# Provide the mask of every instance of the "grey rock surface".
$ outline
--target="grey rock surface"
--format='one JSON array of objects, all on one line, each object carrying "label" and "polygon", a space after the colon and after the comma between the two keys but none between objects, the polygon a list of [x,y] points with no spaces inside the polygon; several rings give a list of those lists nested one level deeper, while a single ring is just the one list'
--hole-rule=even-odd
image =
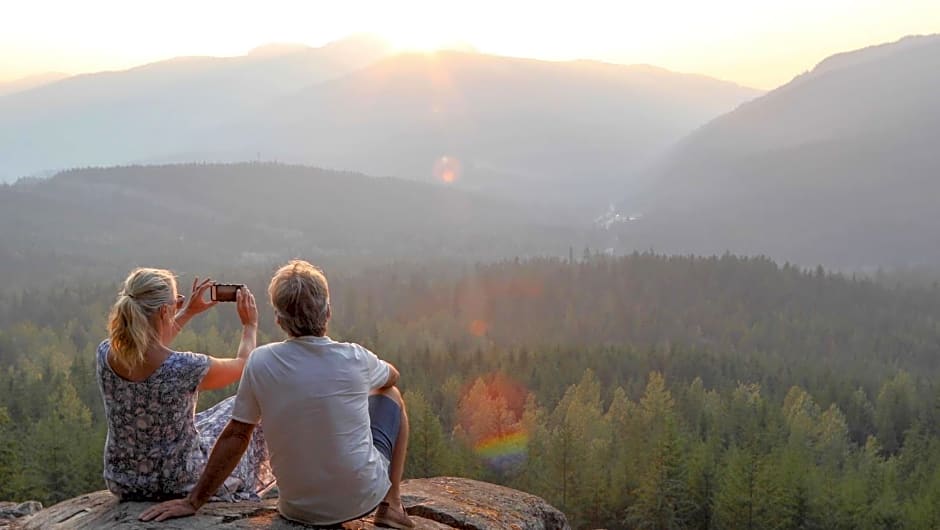
[{"label": "grey rock surface", "polygon": [[[463,478],[439,477],[404,481],[402,489],[403,501],[418,530],[445,530],[450,529],[473,530],[569,530],[570,526],[563,514],[539,497],[508,488]],[[67,500],[14,522],[12,527],[24,530],[47,529],[154,529],[173,530],[218,528],[231,529],[281,530],[306,527],[282,518],[277,511],[275,498],[257,502],[226,503],[222,502],[209,503],[194,517],[172,520],[161,523],[143,523],[136,517],[152,503],[120,502],[108,491],[98,491]],[[342,526],[348,530],[371,530],[376,528],[370,516]]]},{"label": "grey rock surface", "polygon": [[8,528],[18,519],[38,512],[43,509],[43,505],[36,501],[27,501],[22,503],[8,502],[0,502],[0,528]]}]

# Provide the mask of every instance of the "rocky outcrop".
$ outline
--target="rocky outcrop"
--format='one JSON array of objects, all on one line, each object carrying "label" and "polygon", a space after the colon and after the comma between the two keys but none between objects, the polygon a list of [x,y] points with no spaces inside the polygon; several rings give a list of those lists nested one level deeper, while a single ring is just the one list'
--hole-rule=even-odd
[{"label": "rocky outcrop", "polygon": [[39,512],[43,509],[42,504],[36,501],[28,501],[23,503],[7,502],[0,502],[0,527],[7,527],[16,519]]},{"label": "rocky outcrop", "polygon": [[[564,515],[541,498],[512,489],[463,478],[440,477],[405,481],[402,488],[404,505],[420,530],[445,530],[449,529],[472,530],[570,530]],[[217,528],[228,529],[277,530],[303,528],[304,526],[286,520],[278,515],[274,498],[260,502],[208,503],[197,516],[158,523],[142,523],[136,518],[150,503],[120,503],[109,492],[99,491],[68,500],[17,521],[13,527],[25,530],[44,529],[153,529],[172,530]],[[370,516],[343,526],[349,530],[370,530],[375,529]]]}]

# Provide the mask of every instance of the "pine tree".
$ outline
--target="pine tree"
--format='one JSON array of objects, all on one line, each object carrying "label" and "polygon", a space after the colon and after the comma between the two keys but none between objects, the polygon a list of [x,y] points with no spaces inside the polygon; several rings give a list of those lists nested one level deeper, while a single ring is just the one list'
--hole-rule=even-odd
[{"label": "pine tree", "polygon": [[602,416],[600,401],[600,386],[593,371],[587,370],[578,385],[572,385],[553,411],[549,421],[547,455],[548,474],[555,485],[555,498],[574,524],[591,523],[599,516],[599,505],[606,497],[605,482],[596,478],[605,476],[608,463],[603,460],[609,446],[608,430]]},{"label": "pine tree", "polygon": [[24,465],[22,439],[18,428],[13,423],[5,408],[0,407],[0,498],[12,500],[17,499],[25,499],[23,491],[28,488],[24,474]]},{"label": "pine tree", "polygon": [[688,527],[689,517],[697,507],[692,503],[687,485],[684,454],[675,420],[667,415],[661,419],[666,424],[647,454],[648,464],[640,480],[640,485],[634,493],[635,501],[628,511],[627,522],[632,527],[642,529],[680,529]]},{"label": "pine tree", "polygon": [[912,424],[914,417],[914,388],[910,376],[905,372],[901,371],[892,379],[884,383],[878,395],[875,410],[875,422],[878,440],[887,454],[896,454],[902,446],[904,433]]},{"label": "pine tree", "polygon": [[420,390],[406,392],[405,398],[408,408],[408,414],[410,422],[410,433],[408,445],[408,459],[406,470],[409,477],[431,477],[441,475],[444,467],[444,462],[449,460],[447,447],[444,440],[443,429],[439,419],[433,411]]},{"label": "pine tree", "polygon": [[714,515],[715,527],[719,529],[736,529],[753,530],[773,527],[768,520],[767,505],[774,496],[771,490],[772,485],[765,470],[766,462],[751,448],[743,448],[733,447],[727,453],[715,498]]},{"label": "pine tree", "polygon": [[622,387],[617,387],[604,418],[610,429],[613,443],[611,449],[611,459],[608,466],[608,492],[606,504],[608,512],[617,520],[623,519],[632,500],[631,493],[637,486],[639,461],[645,457],[642,453],[645,440],[636,403],[630,401]]},{"label": "pine tree", "polygon": [[68,381],[60,377],[53,383],[54,387],[48,398],[47,405],[51,413],[35,423],[28,436],[27,453],[31,456],[30,465],[26,471],[31,477],[36,489],[31,492],[43,501],[54,503],[71,497],[79,493],[101,488],[101,463],[87,458],[92,450],[100,456],[104,440],[98,440],[97,433],[92,429],[90,412],[80,401],[74,388]]}]

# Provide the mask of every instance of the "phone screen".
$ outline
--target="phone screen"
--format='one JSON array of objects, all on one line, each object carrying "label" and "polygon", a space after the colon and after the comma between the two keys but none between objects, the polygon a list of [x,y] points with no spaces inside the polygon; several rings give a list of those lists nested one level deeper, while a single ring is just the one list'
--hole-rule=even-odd
[{"label": "phone screen", "polygon": [[211,291],[211,298],[213,301],[228,302],[232,302],[236,301],[236,293],[241,286],[234,284],[215,284]]}]

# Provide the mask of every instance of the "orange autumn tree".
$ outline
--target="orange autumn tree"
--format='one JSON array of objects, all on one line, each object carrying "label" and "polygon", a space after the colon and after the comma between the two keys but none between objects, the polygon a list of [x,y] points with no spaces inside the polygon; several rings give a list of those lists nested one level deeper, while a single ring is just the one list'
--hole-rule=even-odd
[{"label": "orange autumn tree", "polygon": [[454,437],[468,448],[492,470],[499,475],[504,475],[519,465],[525,459],[525,451],[528,438],[521,421],[526,395],[526,390],[500,373],[477,378],[459,400],[457,412],[457,422],[454,429]]}]

